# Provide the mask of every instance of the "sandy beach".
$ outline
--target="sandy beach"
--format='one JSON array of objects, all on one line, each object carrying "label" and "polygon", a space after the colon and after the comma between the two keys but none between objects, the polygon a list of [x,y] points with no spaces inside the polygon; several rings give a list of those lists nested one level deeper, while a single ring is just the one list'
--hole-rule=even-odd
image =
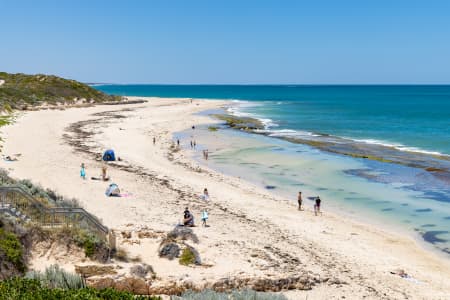
[{"label": "sandy beach", "polygon": [[[188,283],[194,286],[204,286],[225,278],[268,278],[279,279],[306,276],[313,278],[311,290],[293,290],[282,292],[291,299],[450,299],[450,261],[433,253],[425,250],[411,238],[388,231],[325,211],[321,216],[314,216],[311,204],[299,213],[294,198],[286,199],[238,178],[224,175],[199,164],[193,159],[188,140],[181,140],[181,149],[172,146],[175,141],[173,134],[196,125],[217,122],[209,117],[195,113],[227,105],[222,101],[179,99],[146,98],[146,103],[95,106],[62,110],[44,110],[20,113],[13,124],[1,128],[3,155],[21,154],[20,159],[14,162],[1,161],[0,165],[14,178],[29,179],[61,194],[78,199],[84,208],[101,219],[104,224],[118,233],[118,244],[133,256],[139,256],[143,262],[153,266],[158,278],[153,284],[162,286],[169,283]],[[186,205],[195,215],[197,226],[193,228],[200,242],[193,245],[199,253],[202,261],[201,266],[187,267],[157,256],[161,237],[181,221]],[[83,180],[79,176],[80,163],[85,163],[88,178],[101,175],[101,154],[111,147],[122,160],[108,166],[108,174],[113,182],[118,184],[125,197],[105,197],[108,182]],[[34,256],[31,267],[42,270],[53,261],[71,269],[76,264],[83,264],[82,259],[53,255]],[[209,227],[200,227],[200,214],[203,207],[209,210]],[[412,277],[405,279],[390,272],[401,268]],[[208,188],[211,198],[207,203],[200,198],[204,188]],[[121,263],[124,273],[133,263]],[[120,232],[131,232],[131,238],[123,238]],[[148,237],[139,237],[139,232],[153,233]]]}]

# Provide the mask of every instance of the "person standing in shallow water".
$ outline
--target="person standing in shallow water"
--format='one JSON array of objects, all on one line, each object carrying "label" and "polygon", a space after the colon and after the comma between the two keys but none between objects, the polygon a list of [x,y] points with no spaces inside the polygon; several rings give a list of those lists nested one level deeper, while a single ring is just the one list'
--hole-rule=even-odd
[{"label": "person standing in shallow water", "polygon": [[321,202],[321,200],[319,196],[315,199],[314,211],[316,216],[320,213],[321,214],[320,208]]},{"label": "person standing in shallow water", "polygon": [[298,194],[298,209],[299,211],[303,210],[302,207],[302,193],[301,190]]}]

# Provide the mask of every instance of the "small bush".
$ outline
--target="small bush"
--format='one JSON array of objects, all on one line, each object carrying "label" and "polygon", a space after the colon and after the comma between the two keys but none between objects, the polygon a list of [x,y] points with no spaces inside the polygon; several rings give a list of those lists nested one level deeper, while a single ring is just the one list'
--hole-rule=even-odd
[{"label": "small bush", "polygon": [[188,247],[186,247],[182,252],[182,253],[179,259],[179,263],[182,265],[191,265],[195,263],[196,262],[196,258],[195,255],[192,250]]},{"label": "small bush", "polygon": [[129,260],[129,256],[128,252],[124,249],[122,248],[118,248],[114,256],[117,260],[125,262],[128,262]]},{"label": "small bush", "polygon": [[77,289],[85,287],[85,284],[82,278],[78,274],[74,274],[67,272],[59,267],[58,265],[52,265],[46,269],[44,273],[32,271],[26,274],[26,278],[38,280],[43,285],[50,288],[71,289]]},{"label": "small bush", "polygon": [[214,132],[218,130],[218,127],[213,126],[209,126],[208,129],[210,131]]},{"label": "small bush", "polygon": [[5,231],[2,227],[0,230],[0,249],[4,254],[7,260],[13,264],[19,271],[23,272],[25,269],[25,265],[23,259],[23,247],[18,238],[14,233]]},{"label": "small bush", "polygon": [[92,257],[94,255],[96,247],[94,240],[89,238],[84,241],[83,249],[84,247],[85,256],[88,257]]}]

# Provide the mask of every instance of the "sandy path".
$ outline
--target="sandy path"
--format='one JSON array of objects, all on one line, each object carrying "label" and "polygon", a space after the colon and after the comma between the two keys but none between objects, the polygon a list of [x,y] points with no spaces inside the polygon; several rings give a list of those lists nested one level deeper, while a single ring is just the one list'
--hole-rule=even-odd
[{"label": "sandy path", "polygon": [[[182,267],[175,261],[168,261],[157,256],[158,239],[138,239],[134,234],[132,239],[140,244],[122,244],[132,255],[139,255],[143,261],[153,266],[161,280],[183,281],[198,284],[226,277],[246,277],[257,276],[265,278],[307,276],[316,280],[312,291],[291,291],[286,294],[293,299],[318,298],[330,299],[344,296],[348,298],[445,299],[450,293],[450,263],[419,248],[412,240],[392,234],[330,214],[315,218],[311,211],[298,212],[293,204],[283,199],[277,199],[266,191],[235,178],[227,177],[202,167],[199,173],[197,163],[189,160],[189,150],[171,151],[172,133],[188,128],[193,124],[208,123],[210,119],[192,113],[222,105],[218,102],[165,99],[150,99],[150,103],[70,109],[63,111],[40,111],[23,114],[13,125],[2,128],[5,154],[22,153],[20,161],[12,163],[1,162],[0,166],[9,170],[11,175],[18,178],[28,178],[62,194],[77,198],[87,210],[96,215],[109,227],[119,231],[126,230],[136,231],[143,227],[158,231],[168,232],[180,220],[184,206],[190,206],[198,221],[201,208],[208,206],[211,227],[194,229],[201,242],[195,245],[206,267]],[[96,158],[106,148],[114,148],[123,161],[109,167],[109,176],[131,197],[121,198],[107,198],[104,194],[107,183],[79,179],[79,167],[82,161],[86,164],[88,177],[100,175],[100,163]],[[396,268],[404,269],[422,284],[415,283],[390,274]],[[212,197],[211,203],[206,204],[197,197],[206,186]],[[35,268],[43,268],[42,262],[36,262]],[[157,139],[156,146],[151,142],[154,135]]]}]

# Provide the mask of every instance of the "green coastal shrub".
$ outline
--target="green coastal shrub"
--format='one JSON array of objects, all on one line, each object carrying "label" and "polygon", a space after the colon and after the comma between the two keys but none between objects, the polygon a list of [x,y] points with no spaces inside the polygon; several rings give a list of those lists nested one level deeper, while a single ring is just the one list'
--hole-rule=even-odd
[{"label": "green coastal shrub", "polygon": [[209,125],[208,130],[214,132],[218,130],[218,127],[214,126],[210,126]]},{"label": "green coastal shrub", "polygon": [[42,285],[49,288],[72,289],[77,289],[85,287],[85,283],[80,275],[67,272],[63,269],[62,269],[57,265],[51,265],[50,267],[46,268],[45,272],[41,272],[33,271],[27,273],[25,277],[30,279],[34,279],[39,281]]},{"label": "green coastal shrub", "polygon": [[0,281],[0,300],[17,300],[15,299],[25,300],[102,300],[106,299],[111,300],[161,300],[161,298],[152,296],[148,297],[144,296],[136,296],[130,293],[118,291],[108,288],[109,289],[98,290],[91,288],[69,289],[51,289],[42,284],[39,280],[15,277],[11,279],[3,281]]},{"label": "green coastal shrub", "polygon": [[247,289],[240,291],[233,291],[229,293],[216,292],[212,290],[205,290],[200,292],[196,292],[190,291],[184,293],[181,297],[177,296],[172,296],[170,300],[288,300],[285,296],[281,294],[268,293],[264,292],[257,292],[253,290]]},{"label": "green coastal shrub", "polygon": [[23,272],[25,269],[25,265],[23,259],[23,247],[18,238],[14,233],[5,231],[6,230],[0,227],[0,251],[5,255],[6,259],[14,265],[19,271]]},{"label": "green coastal shrub", "polygon": [[194,264],[196,260],[195,254],[193,252],[189,247],[186,247],[182,252],[182,253],[179,259],[179,263],[182,265],[186,265],[185,266]]}]

